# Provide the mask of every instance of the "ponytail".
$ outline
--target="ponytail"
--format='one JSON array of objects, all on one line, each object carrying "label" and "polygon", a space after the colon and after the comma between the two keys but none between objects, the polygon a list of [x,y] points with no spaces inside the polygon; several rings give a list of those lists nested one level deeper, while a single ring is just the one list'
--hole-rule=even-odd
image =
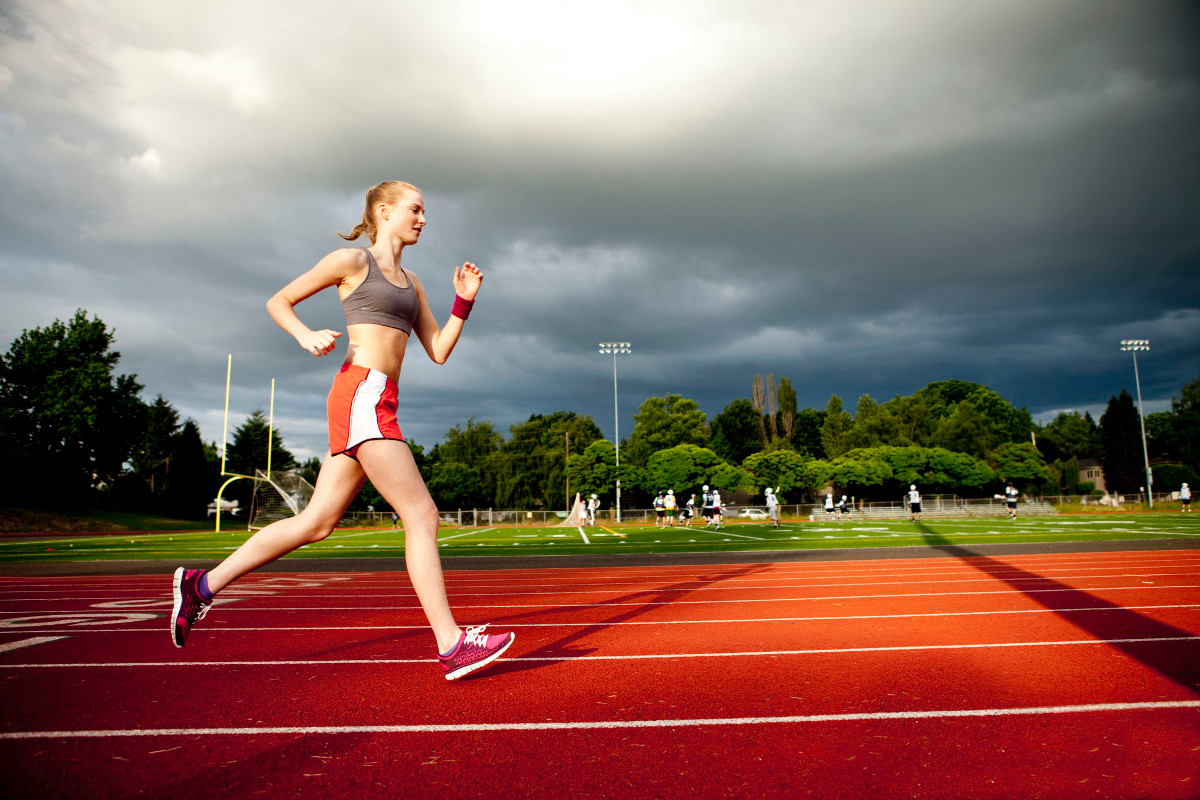
[{"label": "ponytail", "polygon": [[336,232],[339,237],[351,242],[366,233],[372,244],[375,243],[377,232],[374,207],[380,203],[392,204],[398,202],[402,194],[408,190],[420,192],[415,186],[406,182],[398,181],[388,181],[371,187],[367,192],[365,206],[362,221],[348,234]]}]

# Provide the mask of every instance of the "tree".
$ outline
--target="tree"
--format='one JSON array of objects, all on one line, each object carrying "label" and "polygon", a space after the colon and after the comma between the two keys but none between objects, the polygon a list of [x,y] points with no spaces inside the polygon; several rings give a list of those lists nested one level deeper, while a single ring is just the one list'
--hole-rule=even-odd
[{"label": "tree", "polygon": [[746,457],[762,448],[759,428],[762,418],[750,400],[740,398],[732,401],[718,414],[712,419],[710,445],[712,450],[724,460],[734,463],[742,463]]},{"label": "tree", "polygon": [[778,450],[768,453],[758,453],[750,455],[742,463],[743,468],[750,472],[761,486],[779,487],[782,492],[800,488],[808,488],[805,483],[805,466],[814,459],[809,456],[786,450]]},{"label": "tree", "polygon": [[580,452],[603,436],[591,416],[582,416],[570,411],[558,411],[548,415],[534,414],[525,422],[511,426],[511,438],[501,447],[496,502],[504,508],[560,508],[572,501],[567,495],[567,449],[568,435],[571,451]]},{"label": "tree", "polygon": [[1172,398],[1172,412],[1175,417],[1175,429],[1174,436],[1176,456],[1186,465],[1190,467],[1196,472],[1200,473],[1200,376],[1183,385],[1179,398]]},{"label": "tree", "polygon": [[716,453],[709,449],[689,444],[682,444],[675,447],[658,451],[652,455],[646,468],[646,479],[654,491],[672,490],[677,494],[689,491],[706,482],[711,483],[711,476],[716,468],[724,463]]},{"label": "tree", "polygon": [[967,453],[976,457],[983,457],[994,447],[1004,441],[1003,436],[994,422],[976,407],[966,401],[961,401],[950,415],[942,419],[937,428],[929,440],[929,444],[952,451]]},{"label": "tree", "polygon": [[627,444],[622,449],[632,463],[644,467],[654,452],[683,444],[692,444],[703,447],[708,444],[709,432],[706,423],[706,416],[694,400],[687,399],[677,394],[669,394],[664,397],[650,397],[640,406],[635,418],[634,431]]},{"label": "tree", "polygon": [[616,479],[615,450],[613,443],[606,440],[599,440],[591,443],[581,452],[571,454],[568,463],[568,475],[572,488],[585,496],[595,493],[604,506],[611,507],[615,505],[615,483]]},{"label": "tree", "polygon": [[1090,414],[1071,411],[1060,413],[1044,427],[1036,431],[1037,445],[1047,459],[1082,458],[1094,458],[1098,456],[1100,447],[1099,431]]},{"label": "tree", "polygon": [[183,518],[203,518],[206,514],[207,503],[214,498],[219,487],[219,462],[211,457],[201,438],[198,426],[194,420],[187,419],[174,438],[171,452],[167,460],[170,467],[161,503],[164,512]]},{"label": "tree", "polygon": [[1103,451],[1101,462],[1104,472],[1106,487],[1115,492],[1135,492],[1145,484],[1144,463],[1142,451],[1140,421],[1132,398],[1126,390],[1122,389],[1119,395],[1111,398],[1100,421],[1100,432]]},{"label": "tree", "polygon": [[849,448],[847,440],[848,435],[853,425],[853,420],[850,414],[844,411],[841,398],[834,393],[830,398],[825,412],[825,416],[821,429],[821,442],[826,458],[832,459],[845,453]]},{"label": "tree", "polygon": [[256,409],[236,430],[226,452],[226,471],[253,477],[256,470],[267,470],[268,431],[270,431],[271,456],[270,461],[272,471],[288,470],[296,466],[294,455],[284,447],[280,431],[272,428],[265,412],[261,409]]},{"label": "tree", "polygon": [[97,316],[89,320],[85,311],[79,309],[68,323],[57,320],[47,327],[23,331],[0,361],[0,445],[5,453],[0,471],[7,492],[29,504],[52,503],[79,507],[91,503],[93,490],[118,478],[140,435],[146,408],[138,396],[142,388],[135,376],[114,374],[121,354],[111,349],[115,336]]},{"label": "tree", "polygon": [[988,456],[989,462],[996,472],[997,477],[1001,482],[1010,481],[1027,488],[1033,486],[1040,492],[1040,488],[1051,478],[1050,473],[1041,454],[1031,442],[1009,442],[1001,445]]},{"label": "tree", "polygon": [[798,409],[796,392],[789,378],[781,376],[779,383],[778,401],[779,405],[779,420],[782,436],[789,441],[792,441]]},{"label": "tree", "polygon": [[826,411],[807,408],[798,412],[792,436],[792,444],[798,452],[817,458],[825,457],[825,453],[821,438],[821,431],[824,423]]},{"label": "tree", "polygon": [[170,477],[172,456],[176,448],[180,425],[178,411],[160,394],[147,406],[143,436],[131,454],[129,461],[137,477],[145,483],[151,507],[157,507],[157,501],[163,496]]},{"label": "tree", "polygon": [[[443,441],[433,447],[429,455],[427,467],[427,482],[436,503],[445,508],[477,507],[490,508],[496,501],[500,467],[499,462],[503,438],[489,421],[477,422],[472,416],[463,429],[456,425],[447,431]],[[459,476],[467,483],[460,487],[452,487],[451,482]],[[452,464],[466,469],[451,469]],[[432,490],[436,482],[438,493]]]}]

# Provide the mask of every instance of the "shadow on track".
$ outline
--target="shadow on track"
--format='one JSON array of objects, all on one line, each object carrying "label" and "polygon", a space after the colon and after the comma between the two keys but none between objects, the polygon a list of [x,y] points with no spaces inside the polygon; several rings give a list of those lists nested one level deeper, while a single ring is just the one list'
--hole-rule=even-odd
[{"label": "shadow on track", "polygon": [[[643,603],[621,611],[606,619],[582,625],[563,638],[545,644],[530,652],[522,654],[521,658],[546,658],[541,662],[500,661],[481,673],[481,677],[532,670],[596,653],[597,647],[581,646],[589,636],[614,624],[628,621],[643,615],[659,605],[675,602],[689,592],[732,579],[768,571],[772,567],[766,563],[746,566],[663,587],[634,592],[594,604],[596,608],[633,602]],[[551,610],[510,616],[495,620],[497,625],[558,612]]]},{"label": "shadow on track", "polygon": [[[961,560],[969,566],[1006,583],[1043,607],[1055,612],[1065,620],[1098,639],[1116,639],[1195,638],[1193,634],[1083,591],[952,543],[924,522],[915,522],[916,526],[931,547]],[[1115,641],[1108,644],[1195,694],[1200,694],[1200,660],[1171,651],[1166,642]],[[1096,609],[1105,612],[1090,611],[1072,612],[1080,608]]]}]

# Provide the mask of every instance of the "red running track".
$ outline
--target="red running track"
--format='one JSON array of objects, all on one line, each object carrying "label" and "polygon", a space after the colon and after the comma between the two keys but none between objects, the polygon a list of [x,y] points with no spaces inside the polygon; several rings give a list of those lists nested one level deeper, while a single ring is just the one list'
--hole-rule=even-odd
[{"label": "red running track", "polygon": [[403,573],[252,575],[226,592],[181,651],[168,641],[169,577],[0,578],[0,777],[9,796],[66,797],[428,796],[481,797],[659,797],[1200,798],[1200,550],[877,561],[449,572],[446,580],[459,620],[518,632],[509,657],[466,681],[447,683],[434,662],[434,645]]}]

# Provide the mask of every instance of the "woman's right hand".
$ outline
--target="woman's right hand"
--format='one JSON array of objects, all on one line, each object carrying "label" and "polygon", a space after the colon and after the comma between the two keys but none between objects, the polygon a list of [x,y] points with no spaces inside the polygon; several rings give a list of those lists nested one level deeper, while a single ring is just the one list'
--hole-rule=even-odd
[{"label": "woman's right hand", "polygon": [[328,329],[317,331],[308,331],[296,337],[301,347],[315,356],[320,357],[332,351],[335,347],[337,338],[342,336],[341,332]]}]

